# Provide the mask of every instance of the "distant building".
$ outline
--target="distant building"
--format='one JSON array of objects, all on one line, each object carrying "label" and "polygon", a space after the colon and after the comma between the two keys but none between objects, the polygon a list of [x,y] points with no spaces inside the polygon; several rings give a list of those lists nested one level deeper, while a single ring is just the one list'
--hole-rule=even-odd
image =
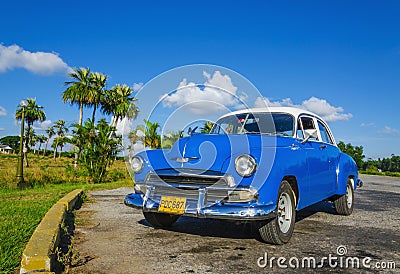
[{"label": "distant building", "polygon": [[13,154],[14,152],[14,151],[10,146],[6,145],[0,145],[0,152],[4,154]]}]

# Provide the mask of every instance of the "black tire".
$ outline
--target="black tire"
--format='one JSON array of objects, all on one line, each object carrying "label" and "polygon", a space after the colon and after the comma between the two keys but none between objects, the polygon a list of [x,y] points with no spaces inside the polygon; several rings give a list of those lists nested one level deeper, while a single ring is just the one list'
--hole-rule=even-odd
[{"label": "black tire", "polygon": [[147,222],[149,222],[153,227],[157,228],[168,227],[175,223],[179,217],[179,215],[174,215],[162,213],[147,212],[143,212],[143,214]]},{"label": "black tire", "polygon": [[[281,185],[278,192],[277,207],[277,215],[276,217],[261,224],[259,228],[259,233],[262,240],[268,243],[279,245],[285,244],[291,239],[294,229],[296,213],[296,208],[295,201],[296,201],[293,190],[287,181],[282,181]],[[287,209],[290,211],[286,214],[281,214]],[[284,205],[286,203],[282,210],[278,207]]]},{"label": "black tire", "polygon": [[346,193],[342,195],[341,195],[334,199],[334,206],[338,214],[348,216],[352,214],[354,205],[354,190],[353,186],[352,179],[349,179],[347,183],[346,189]]}]

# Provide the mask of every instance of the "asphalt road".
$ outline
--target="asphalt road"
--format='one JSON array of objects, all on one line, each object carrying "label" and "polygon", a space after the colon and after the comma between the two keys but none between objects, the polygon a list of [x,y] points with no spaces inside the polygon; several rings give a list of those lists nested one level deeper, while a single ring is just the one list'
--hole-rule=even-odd
[{"label": "asphalt road", "polygon": [[146,222],[140,210],[129,208],[123,204],[124,196],[134,190],[129,188],[91,192],[92,201],[85,204],[77,213],[77,222],[74,240],[74,252],[79,253],[80,259],[75,261],[76,265],[69,269],[69,273],[267,273],[286,272],[285,266],[295,272],[370,273],[381,271],[378,267],[392,268],[379,273],[399,273],[400,265],[400,178],[373,176],[361,176],[365,186],[355,192],[355,206],[353,214],[347,217],[336,215],[330,203],[322,202],[298,212],[293,238],[288,244],[281,246],[268,245],[259,241],[256,233],[250,224],[182,217],[170,229],[155,229]]}]

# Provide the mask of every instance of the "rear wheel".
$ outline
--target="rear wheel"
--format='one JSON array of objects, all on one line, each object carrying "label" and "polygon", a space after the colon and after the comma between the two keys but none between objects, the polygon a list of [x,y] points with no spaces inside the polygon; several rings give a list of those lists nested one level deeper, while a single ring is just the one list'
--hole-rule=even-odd
[{"label": "rear wheel", "polygon": [[147,212],[143,212],[143,214],[147,222],[149,222],[153,227],[158,228],[164,227],[168,227],[175,223],[179,217],[179,215],[174,215],[162,213]]},{"label": "rear wheel", "polygon": [[334,204],[336,211],[338,214],[347,216],[352,214],[353,210],[354,202],[354,196],[353,179],[349,179],[347,183],[346,189],[346,193],[345,194],[338,197],[334,200]]},{"label": "rear wheel", "polygon": [[261,237],[265,242],[279,245],[284,244],[288,242],[292,236],[294,229],[295,219],[296,213],[296,209],[294,193],[291,187],[287,181],[282,181],[278,194],[277,211],[277,216],[266,223],[262,224],[259,229],[259,233]]}]

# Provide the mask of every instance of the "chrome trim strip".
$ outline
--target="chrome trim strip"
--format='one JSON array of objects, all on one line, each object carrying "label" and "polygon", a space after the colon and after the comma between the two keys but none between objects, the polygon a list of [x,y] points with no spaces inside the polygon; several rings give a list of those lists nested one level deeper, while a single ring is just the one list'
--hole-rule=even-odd
[{"label": "chrome trim strip", "polygon": [[197,205],[197,213],[198,215],[201,211],[203,207],[204,209],[205,201],[206,191],[208,191],[204,188],[200,188],[199,191],[199,193]]},{"label": "chrome trim strip", "polygon": [[[186,189],[191,190],[199,190],[200,188],[204,188],[204,186],[187,183],[188,184],[173,183],[169,183],[169,184],[162,182],[149,182],[148,181],[147,186],[160,187],[170,187]],[[213,185],[205,187],[209,190],[222,190],[231,191],[237,189],[242,189],[239,187],[233,187],[214,185]]]},{"label": "chrome trim strip", "polygon": [[149,181],[150,178],[154,176],[160,177],[161,176],[165,176],[178,177],[185,176],[191,178],[209,179],[213,179],[218,180],[225,179],[225,176],[221,175],[215,175],[201,174],[197,174],[182,172],[180,172],[176,174],[172,174],[154,173],[149,173],[147,176],[146,181]]},{"label": "chrome trim strip", "polygon": [[143,198],[143,207],[146,207],[147,202],[149,198],[152,193],[152,190],[154,190],[154,186],[148,186],[150,185],[146,186],[146,192]]}]

